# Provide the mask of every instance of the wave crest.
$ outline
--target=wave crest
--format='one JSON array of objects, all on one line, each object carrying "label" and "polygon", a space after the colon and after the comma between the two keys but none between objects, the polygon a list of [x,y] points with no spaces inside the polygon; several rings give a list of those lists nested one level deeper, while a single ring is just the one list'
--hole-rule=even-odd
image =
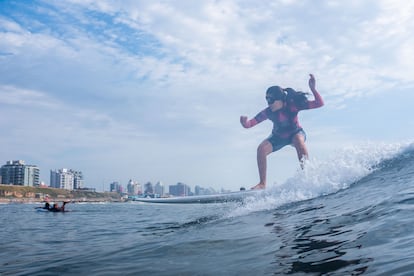
[{"label": "wave crest", "polygon": [[230,217],[244,215],[257,211],[270,210],[288,203],[297,202],[335,193],[340,190],[349,188],[352,184],[372,173],[380,168],[384,161],[393,160],[406,153],[414,151],[414,143],[396,143],[392,144],[380,143],[365,143],[360,145],[346,148],[337,151],[330,157],[324,160],[312,159],[306,161],[304,170],[299,169],[294,175],[281,184],[269,188],[264,196],[252,197],[247,198],[244,203],[229,214]]}]

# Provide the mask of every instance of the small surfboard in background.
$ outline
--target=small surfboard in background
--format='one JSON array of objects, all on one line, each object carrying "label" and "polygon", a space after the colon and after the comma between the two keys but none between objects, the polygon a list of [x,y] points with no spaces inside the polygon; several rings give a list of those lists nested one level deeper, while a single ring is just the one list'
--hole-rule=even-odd
[{"label": "small surfboard in background", "polygon": [[135,198],[134,201],[150,203],[172,203],[183,204],[206,203],[212,203],[235,202],[239,202],[249,197],[256,197],[264,194],[266,192],[263,190],[250,190],[246,191],[241,191],[226,193],[210,195],[189,196],[181,197],[155,198],[149,198],[151,197],[143,198]]}]

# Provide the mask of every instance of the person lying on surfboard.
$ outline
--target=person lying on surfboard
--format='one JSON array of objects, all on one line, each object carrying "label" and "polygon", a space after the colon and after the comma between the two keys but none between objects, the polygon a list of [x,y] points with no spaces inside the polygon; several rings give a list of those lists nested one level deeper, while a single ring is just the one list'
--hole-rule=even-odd
[{"label": "person lying on surfboard", "polygon": [[257,159],[260,182],[251,189],[266,189],[267,155],[280,149],[287,145],[291,145],[296,148],[297,154],[302,169],[304,165],[304,160],[308,159],[308,152],[305,144],[306,136],[305,132],[298,122],[298,112],[302,110],[318,108],[324,105],[323,99],[316,89],[316,81],[313,75],[310,73],[309,86],[315,100],[308,100],[305,93],[296,91],[290,88],[282,88],[278,86],[269,87],[266,92],[266,100],[269,106],[259,113],[253,118],[249,120],[247,116],[240,116],[240,122],[244,128],[250,128],[258,124],[267,119],[273,121],[273,129],[271,135],[267,138],[258,146],[257,153]]},{"label": "person lying on surfboard", "polygon": [[63,202],[61,207],[56,203],[52,204],[54,205],[52,207],[49,202],[46,202],[44,206],[45,207],[35,207],[35,209],[44,209],[53,212],[65,212],[65,205],[70,202]]},{"label": "person lying on surfboard", "polygon": [[49,211],[54,212],[65,212],[65,205],[70,202],[63,202],[61,207],[59,207],[57,203],[54,203],[53,207],[48,209]]},{"label": "person lying on surfboard", "polygon": [[35,207],[35,209],[42,209],[49,210],[50,208],[50,203],[49,202],[45,202],[45,205],[42,207]]}]

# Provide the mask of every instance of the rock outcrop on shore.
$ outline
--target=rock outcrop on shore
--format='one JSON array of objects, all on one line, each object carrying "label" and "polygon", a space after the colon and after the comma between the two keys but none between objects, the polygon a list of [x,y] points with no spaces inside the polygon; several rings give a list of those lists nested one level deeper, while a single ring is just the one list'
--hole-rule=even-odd
[{"label": "rock outcrop on shore", "polygon": [[53,201],[68,201],[91,202],[95,202],[107,201],[116,202],[121,201],[121,197],[119,193],[105,192],[97,192],[86,190],[75,190],[71,191],[69,190],[59,189],[47,187],[35,187],[11,185],[0,185],[0,202],[41,202],[46,200]]}]

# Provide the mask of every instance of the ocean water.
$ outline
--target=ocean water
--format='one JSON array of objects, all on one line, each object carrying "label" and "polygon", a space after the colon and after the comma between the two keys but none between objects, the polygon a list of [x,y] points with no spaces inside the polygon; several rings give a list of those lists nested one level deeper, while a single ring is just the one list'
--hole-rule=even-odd
[{"label": "ocean water", "polygon": [[414,146],[408,143],[402,144],[369,144],[343,150],[324,160],[311,160],[304,171],[299,171],[284,183],[269,189],[266,195],[259,198],[249,198],[243,203],[197,204],[152,204],[135,202],[106,204],[68,204],[66,213],[35,212],[36,204],[0,204],[0,275],[348,275],[414,275]]}]

